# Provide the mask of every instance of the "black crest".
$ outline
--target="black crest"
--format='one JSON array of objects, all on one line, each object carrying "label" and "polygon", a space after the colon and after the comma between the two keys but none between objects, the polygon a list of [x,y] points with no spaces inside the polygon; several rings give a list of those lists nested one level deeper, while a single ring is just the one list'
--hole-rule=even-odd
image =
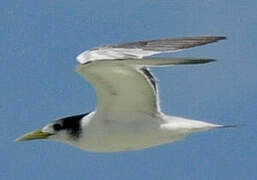
[{"label": "black crest", "polygon": [[63,130],[67,130],[67,132],[69,132],[72,137],[79,137],[81,133],[82,129],[81,126],[81,122],[82,118],[90,113],[90,112],[82,114],[71,116],[60,119],[56,121],[57,122],[53,124],[53,129],[56,131]]}]

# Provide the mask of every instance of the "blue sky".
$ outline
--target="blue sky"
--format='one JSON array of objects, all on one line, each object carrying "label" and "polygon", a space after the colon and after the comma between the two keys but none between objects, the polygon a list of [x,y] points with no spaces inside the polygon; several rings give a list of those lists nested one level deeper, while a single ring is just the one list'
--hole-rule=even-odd
[{"label": "blue sky", "polygon": [[[0,147],[1,151],[0,162],[0,179],[17,180],[44,179],[122,179],[127,180],[136,179],[140,180],[145,179],[151,180],[162,179],[195,179],[199,180],[214,179],[252,180],[257,179],[256,159],[257,151],[257,110],[257,75],[256,26],[257,18],[256,13],[257,1],[209,0],[190,1],[182,0],[136,0],[107,0],[81,0],[65,1],[12,0],[1,3],[0,12],[0,32],[1,36],[0,45]],[[38,128],[58,118],[93,110],[96,104],[96,96],[92,87],[73,71],[77,63],[74,58],[81,52],[89,48],[105,44],[157,38],[189,36],[193,35],[224,35],[228,37],[226,41],[169,55],[173,57],[200,57],[216,58],[218,62],[206,65],[167,68],[163,69],[158,68],[153,70],[160,81],[161,105],[164,111],[169,114],[223,124],[247,124],[247,126],[234,129],[221,129],[193,135],[183,141],[141,151],[103,154],[85,152],[64,144],[49,142],[36,141],[28,143],[16,143],[12,140],[24,133]]]}]

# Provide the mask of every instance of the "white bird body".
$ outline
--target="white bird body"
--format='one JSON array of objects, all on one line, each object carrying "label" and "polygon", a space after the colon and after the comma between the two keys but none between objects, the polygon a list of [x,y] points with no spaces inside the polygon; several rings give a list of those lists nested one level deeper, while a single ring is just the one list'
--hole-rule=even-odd
[{"label": "white bird body", "polygon": [[198,64],[207,63],[213,61],[212,59],[172,59],[154,58],[142,59],[143,57],[161,53],[172,52],[217,41],[225,38],[223,37],[204,36],[200,37],[186,38],[154,40],[120,44],[100,47],[101,48],[85,51],[76,58],[82,64],[77,67],[77,72],[92,84],[96,91],[98,98],[98,105],[95,111],[85,114],[67,117],[47,125],[41,130],[32,132],[16,140],[19,141],[47,138],[47,139],[59,141],[73,145],[87,151],[98,152],[115,152],[133,150],[137,150],[159,145],[173,142],[182,139],[192,133],[208,130],[213,128],[226,127],[231,127],[177,117],[165,115],[160,108],[158,87],[155,79],[149,68],[154,67],[172,66],[183,64]]},{"label": "white bird body", "polygon": [[147,148],[163,144],[171,143],[175,141],[181,140],[188,135],[195,132],[198,132],[221,126],[213,124],[200,121],[189,120],[184,118],[162,115],[158,117],[152,117],[145,114],[133,114],[129,117],[125,117],[119,121],[115,121],[111,120],[101,119],[96,115],[95,117],[95,112],[92,112],[92,117],[86,117],[82,120],[83,122],[83,131],[86,133],[83,133],[82,137],[77,140],[79,141],[72,141],[74,146],[76,146],[84,150],[94,152],[118,152],[123,151],[144,149]]}]

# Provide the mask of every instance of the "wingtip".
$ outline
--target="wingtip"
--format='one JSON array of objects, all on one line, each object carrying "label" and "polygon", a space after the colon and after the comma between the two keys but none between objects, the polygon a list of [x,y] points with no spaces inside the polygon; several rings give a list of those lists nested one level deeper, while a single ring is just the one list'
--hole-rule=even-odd
[{"label": "wingtip", "polygon": [[222,40],[226,40],[228,38],[225,36],[217,36],[216,39],[217,37],[217,41]]},{"label": "wingtip", "polygon": [[219,40],[225,40],[228,38],[225,36],[213,36],[207,35],[205,36],[197,36],[199,37],[195,36],[197,37],[192,37],[193,39],[196,38],[197,39],[198,38],[203,40],[204,41],[206,42],[202,44],[204,45],[205,44],[221,41]]},{"label": "wingtip", "polygon": [[[187,63],[190,64],[203,64],[215,62],[218,60],[215,59],[195,59]],[[187,64],[186,62],[185,64]]]},{"label": "wingtip", "polygon": [[218,36],[216,37],[220,40],[224,40],[228,38],[225,36]]},{"label": "wingtip", "polygon": [[228,38],[225,36],[204,36],[202,37],[207,39],[205,40],[210,43],[213,42],[217,42],[221,40],[225,40]]},{"label": "wingtip", "polygon": [[215,59],[207,59],[206,58],[205,63],[217,62],[217,60]]}]

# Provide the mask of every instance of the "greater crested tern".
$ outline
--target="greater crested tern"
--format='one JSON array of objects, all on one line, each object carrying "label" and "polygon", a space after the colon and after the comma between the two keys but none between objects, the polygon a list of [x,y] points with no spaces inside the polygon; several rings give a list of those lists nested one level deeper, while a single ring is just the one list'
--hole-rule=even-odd
[{"label": "greater crested tern", "polygon": [[77,59],[80,64],[77,68],[77,72],[91,83],[95,88],[98,98],[98,106],[95,111],[63,118],[56,121],[45,126],[41,129],[26,134],[15,140],[18,141],[24,141],[38,139],[48,139],[70,144],[87,151],[98,152],[114,152],[136,150],[147,148],[180,140],[192,133],[204,131],[215,128],[232,127],[230,126],[220,125],[201,121],[166,115],[162,112],[159,103],[159,98],[158,89],[155,78],[149,68],[152,67],[162,67],[189,64],[199,64],[208,63],[214,61],[213,59],[194,59],[176,58],[172,59],[158,58],[142,58],[157,54],[174,52],[188,48],[199,46],[225,39],[225,37],[217,36],[198,36],[200,37],[171,38],[156,40],[141,41],[129,43],[101,46],[101,47],[86,51],[77,56]]}]

